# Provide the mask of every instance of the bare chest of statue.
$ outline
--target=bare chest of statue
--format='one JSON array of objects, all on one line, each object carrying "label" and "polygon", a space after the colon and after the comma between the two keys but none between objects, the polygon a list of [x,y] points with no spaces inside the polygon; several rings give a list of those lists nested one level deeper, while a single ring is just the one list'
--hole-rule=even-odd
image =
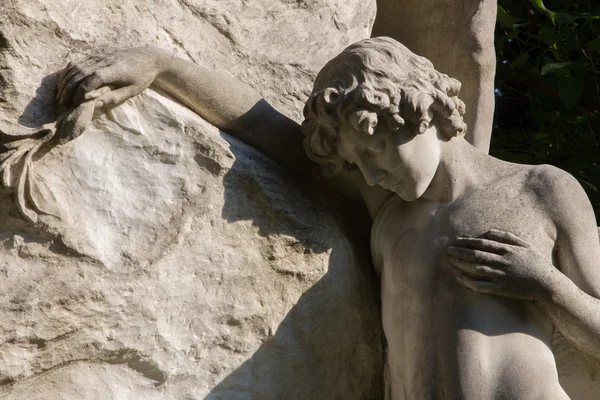
[{"label": "bare chest of statue", "polygon": [[[550,346],[552,331],[551,320],[531,303],[474,293],[455,282],[453,271],[445,262],[445,250],[452,238],[459,236],[478,236],[493,228],[514,232],[534,245],[540,253],[550,258],[554,241],[551,224],[529,195],[521,189],[518,181],[508,181],[477,190],[451,204],[442,205],[420,200],[408,203],[395,196],[382,206],[374,223],[371,238],[373,258],[381,279],[382,314],[387,346],[388,398],[393,400],[434,399],[563,399]],[[548,394],[532,393],[531,379],[545,381]],[[536,359],[537,370],[530,368],[532,358]]]}]

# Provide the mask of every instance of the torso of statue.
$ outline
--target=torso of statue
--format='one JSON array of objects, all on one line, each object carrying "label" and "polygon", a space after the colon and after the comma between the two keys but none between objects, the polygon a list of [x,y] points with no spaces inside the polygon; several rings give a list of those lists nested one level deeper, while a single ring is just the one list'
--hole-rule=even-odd
[{"label": "torso of statue", "polygon": [[478,236],[493,228],[513,232],[528,240],[542,254],[551,259],[555,240],[555,228],[542,208],[536,205],[535,193],[527,188],[533,167],[512,165],[500,171],[492,183],[475,188],[451,204],[435,204],[421,199],[405,203],[396,194],[382,205],[375,219],[371,235],[371,244],[375,265],[381,277],[382,317],[388,348],[388,400],[447,399],[482,400],[495,399],[569,399],[559,384],[551,343],[553,328],[551,320],[534,303],[475,293],[456,282],[451,268],[445,262],[445,250],[451,238],[459,236]]}]

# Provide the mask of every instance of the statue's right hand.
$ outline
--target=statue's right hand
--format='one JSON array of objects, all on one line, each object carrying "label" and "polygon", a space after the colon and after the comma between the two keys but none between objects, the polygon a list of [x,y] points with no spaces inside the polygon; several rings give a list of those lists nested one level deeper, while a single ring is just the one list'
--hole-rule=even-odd
[{"label": "statue's right hand", "polygon": [[[77,106],[81,103],[95,98],[97,106],[108,107],[117,105],[130,98],[137,95],[150,86],[160,71],[157,58],[151,48],[133,48],[102,57],[91,57],[75,63],[71,62],[61,71],[57,84],[57,99],[60,105],[70,106]],[[109,87],[111,91],[97,91],[103,87]]]}]

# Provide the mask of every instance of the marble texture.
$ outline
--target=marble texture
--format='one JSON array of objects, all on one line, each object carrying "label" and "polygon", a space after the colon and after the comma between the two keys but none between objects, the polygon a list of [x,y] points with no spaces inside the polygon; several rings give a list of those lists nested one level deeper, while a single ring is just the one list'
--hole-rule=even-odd
[{"label": "marble texture", "polygon": [[[40,211],[36,224],[24,217],[16,205],[16,188],[0,189],[0,272],[3,282],[0,299],[0,399],[32,399],[371,399],[380,397],[382,364],[381,329],[376,283],[364,238],[345,233],[344,223],[320,194],[302,191],[276,164],[161,94],[149,90],[110,113],[98,113],[83,135],[31,160],[30,185]],[[298,116],[315,72],[334,50],[368,34],[374,11],[373,3],[324,1],[301,3],[282,1],[223,2],[161,1],[141,3],[134,1],[10,1],[0,3],[0,119],[33,127],[52,121],[57,112],[54,89],[58,71],[71,59],[136,45],[154,45],[206,66],[221,64],[274,100],[283,111]],[[278,22],[266,26],[263,19],[275,15]]]}]

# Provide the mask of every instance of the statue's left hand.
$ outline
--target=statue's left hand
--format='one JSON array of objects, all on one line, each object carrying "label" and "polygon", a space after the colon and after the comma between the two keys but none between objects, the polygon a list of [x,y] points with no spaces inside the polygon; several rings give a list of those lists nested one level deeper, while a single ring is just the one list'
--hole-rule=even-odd
[{"label": "statue's left hand", "polygon": [[447,261],[456,271],[456,280],[463,285],[476,292],[529,300],[542,300],[551,293],[552,275],[558,271],[552,264],[538,253],[524,240],[510,233],[496,230],[491,230],[477,238],[456,238],[447,249]]},{"label": "statue's left hand", "polygon": [[[62,106],[76,106],[95,97],[96,106],[113,106],[119,104],[128,99],[137,95],[150,86],[160,71],[157,52],[150,48],[133,48],[106,56],[88,58],[78,62],[71,62],[61,71],[57,84],[57,99]],[[94,96],[98,89],[103,87],[109,87],[111,90],[98,97]]]}]

